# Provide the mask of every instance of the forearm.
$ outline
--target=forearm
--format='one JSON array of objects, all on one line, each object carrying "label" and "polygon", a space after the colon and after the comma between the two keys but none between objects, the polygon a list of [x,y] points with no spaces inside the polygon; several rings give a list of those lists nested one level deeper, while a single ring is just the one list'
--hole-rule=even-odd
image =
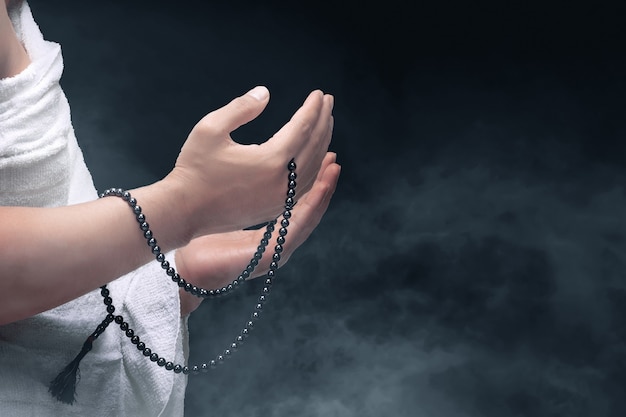
[{"label": "forearm", "polygon": [[[87,203],[56,208],[0,207],[0,324],[20,320],[72,300],[133,270],[154,258],[129,205],[121,198],[110,197]],[[130,192],[136,198],[163,252],[185,245],[189,241],[190,233],[187,227],[186,217],[179,206],[175,187],[171,187],[165,180]]]},{"label": "forearm", "polygon": [[4,4],[0,5],[0,79],[15,76],[26,68],[30,62],[30,60],[23,46],[16,35]]}]

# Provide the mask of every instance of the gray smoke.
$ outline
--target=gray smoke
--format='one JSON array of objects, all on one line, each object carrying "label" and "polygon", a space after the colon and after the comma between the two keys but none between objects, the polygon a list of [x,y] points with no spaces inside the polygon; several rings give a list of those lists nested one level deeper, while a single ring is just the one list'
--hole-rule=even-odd
[{"label": "gray smoke", "polygon": [[[427,56],[415,57],[387,79],[388,63],[374,62],[367,45],[349,43],[340,28],[330,32],[285,12],[253,6],[242,9],[199,7],[190,11],[155,2],[148,11],[134,5],[73,5],[72,12],[35,0],[31,4],[49,38],[62,41],[67,62],[65,83],[79,137],[98,187],[148,184],[166,173],[190,127],[205,113],[256,84],[268,84],[274,97],[263,117],[237,134],[240,139],[267,137],[281,126],[309,89],[320,87],[336,94],[334,149],[344,169],[336,195],[321,225],[282,269],[262,319],[244,346],[216,371],[189,379],[185,413],[190,416],[338,416],[500,417],[507,416],[617,416],[626,410],[624,397],[625,227],[623,219],[625,170],[623,136],[626,130],[616,78],[586,77],[593,68],[567,61],[552,67],[501,62],[480,63]],[[262,283],[253,281],[239,295],[203,305],[190,319],[192,364],[206,362],[226,348],[246,321]]]}]

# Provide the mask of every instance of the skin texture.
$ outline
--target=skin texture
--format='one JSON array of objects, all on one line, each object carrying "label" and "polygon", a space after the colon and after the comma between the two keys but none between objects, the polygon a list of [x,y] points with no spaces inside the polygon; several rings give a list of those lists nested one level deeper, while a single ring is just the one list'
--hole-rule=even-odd
[{"label": "skin texture", "polygon": [[[294,210],[282,263],[306,240],[325,213],[341,172],[335,154],[328,152],[333,126],[333,97],[318,90],[311,93],[286,125],[261,145],[240,145],[231,140],[231,132],[257,117],[269,103],[269,90],[259,87],[205,116],[191,131],[171,172],[156,183],[130,191],[140,204],[163,252],[175,249],[179,273],[188,281],[205,288],[218,288],[235,278],[248,261],[262,235],[262,231],[243,231],[246,227],[273,219],[282,212],[286,187],[286,164],[294,157],[298,166],[297,193],[299,201]],[[125,202],[114,197],[86,203],[56,208],[0,207],[0,324],[20,320],[62,304],[101,286],[153,259]],[[6,36],[0,37],[0,64],[5,76],[16,75],[28,65],[28,58],[14,33],[5,8],[0,8],[0,28]],[[181,314],[186,315],[198,306],[200,299],[181,292]],[[255,204],[241,204],[231,197],[234,193],[245,196]],[[257,269],[257,277],[267,271],[269,261],[264,260]],[[102,244],[94,244],[93,236],[97,236]]]},{"label": "skin texture", "polygon": [[0,7],[0,79],[10,77],[18,74],[26,68],[30,62],[30,60],[24,48],[16,36],[11,22],[8,16],[7,8],[13,5],[14,1],[6,0],[7,7]]}]

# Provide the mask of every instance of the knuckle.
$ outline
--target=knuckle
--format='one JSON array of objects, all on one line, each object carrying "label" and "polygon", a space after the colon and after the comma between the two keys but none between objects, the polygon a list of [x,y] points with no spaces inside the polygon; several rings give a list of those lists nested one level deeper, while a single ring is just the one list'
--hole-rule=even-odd
[{"label": "knuckle", "polygon": [[232,100],[230,104],[235,112],[240,113],[246,114],[253,113],[257,107],[255,104],[254,99],[247,96],[242,96],[236,98]]},{"label": "knuckle", "polygon": [[298,120],[296,125],[295,127],[297,132],[302,135],[307,137],[310,136],[313,129],[314,123],[308,118],[305,119],[302,119]]},{"label": "knuckle", "polygon": [[215,136],[219,135],[223,133],[218,124],[214,122],[214,112],[208,113],[208,115],[198,122],[194,128],[194,131],[198,134],[204,136]]}]

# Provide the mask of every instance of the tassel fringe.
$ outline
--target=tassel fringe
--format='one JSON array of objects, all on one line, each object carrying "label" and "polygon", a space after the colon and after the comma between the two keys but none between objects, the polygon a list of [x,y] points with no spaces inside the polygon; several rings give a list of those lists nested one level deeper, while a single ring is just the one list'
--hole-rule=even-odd
[{"label": "tassel fringe", "polygon": [[80,362],[91,349],[95,340],[106,328],[112,320],[112,316],[110,314],[86,340],[83,345],[81,350],[75,358],[57,375],[55,379],[51,381],[49,388],[49,393],[58,400],[66,404],[72,405],[76,400],[76,386],[80,379],[80,371],[79,366]]},{"label": "tassel fringe", "polygon": [[59,374],[50,384],[49,391],[57,400],[70,405],[75,402],[76,385],[80,378],[79,363],[92,348],[93,337],[91,335],[84,344],[80,352]]}]

